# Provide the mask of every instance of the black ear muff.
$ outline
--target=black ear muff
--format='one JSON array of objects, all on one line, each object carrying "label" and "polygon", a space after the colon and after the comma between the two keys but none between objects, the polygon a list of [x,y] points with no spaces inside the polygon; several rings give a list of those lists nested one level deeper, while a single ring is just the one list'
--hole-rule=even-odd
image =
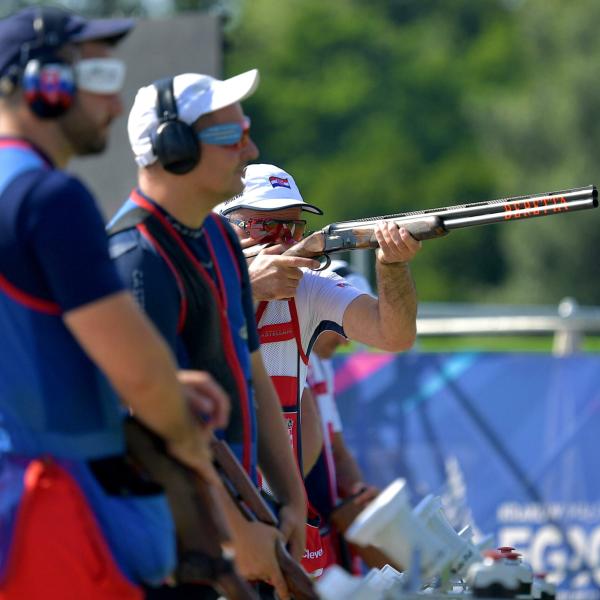
[{"label": "black ear muff", "polygon": [[156,113],[159,119],[159,124],[155,133],[152,138],[153,150],[164,169],[174,174],[182,175],[191,171],[200,162],[200,144],[196,133],[191,126],[179,119],[173,88],[173,78],[165,78],[154,83],[157,93]]},{"label": "black ear muff", "polygon": [[56,51],[65,42],[65,28],[69,14],[59,9],[41,7],[34,18],[33,27],[37,36],[36,40],[23,46],[21,50],[21,86],[23,90],[25,99],[31,109],[38,117],[46,119],[59,117],[65,113],[72,104],[76,90],[74,73],[72,67],[56,55]]}]

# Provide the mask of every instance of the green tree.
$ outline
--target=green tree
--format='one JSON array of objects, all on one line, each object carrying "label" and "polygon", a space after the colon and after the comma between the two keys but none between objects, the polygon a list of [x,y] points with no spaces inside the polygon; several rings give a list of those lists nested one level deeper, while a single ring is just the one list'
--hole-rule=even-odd
[{"label": "green tree", "polygon": [[145,14],[144,0],[53,0],[51,3],[46,0],[2,0],[0,8],[0,18],[8,15],[16,11],[29,6],[57,6],[76,11],[80,14],[95,17],[106,17],[122,15],[134,15],[139,16]]},{"label": "green tree", "polygon": [[[527,75],[516,90],[495,90],[490,94],[482,94],[474,103],[472,112],[482,142],[489,147],[491,157],[503,175],[505,192],[540,192],[584,185],[597,181],[597,144],[600,137],[600,84],[597,74],[600,61],[600,45],[596,24],[600,18],[600,5],[592,0],[567,5],[557,0],[541,2],[526,1],[520,5],[516,24],[521,54],[520,61],[525,66]],[[566,295],[575,296],[580,302],[597,304],[600,299],[600,283],[597,276],[596,252],[600,244],[600,230],[597,212],[589,212],[530,222],[504,228],[502,233],[508,264],[508,279],[499,297],[513,301],[556,302]]]},{"label": "green tree", "polygon": [[[232,49],[225,62],[230,73],[257,66],[262,72],[262,86],[246,107],[257,123],[254,134],[261,149],[261,160],[281,165],[294,175],[306,197],[325,208],[327,217],[317,225],[336,220],[493,198],[497,188],[495,167],[481,147],[473,129],[470,114],[469,89],[478,81],[484,87],[506,86],[519,78],[519,68],[498,68],[512,59],[512,15],[501,2],[427,2],[427,10],[421,10],[422,0],[402,3],[405,9],[400,18],[383,9],[388,3],[344,0],[329,4],[318,0],[291,1],[257,0],[247,3],[242,26],[231,35]],[[467,299],[499,284],[504,274],[504,261],[495,228],[479,228],[455,234],[451,240],[430,242],[415,264],[421,299]]]}]

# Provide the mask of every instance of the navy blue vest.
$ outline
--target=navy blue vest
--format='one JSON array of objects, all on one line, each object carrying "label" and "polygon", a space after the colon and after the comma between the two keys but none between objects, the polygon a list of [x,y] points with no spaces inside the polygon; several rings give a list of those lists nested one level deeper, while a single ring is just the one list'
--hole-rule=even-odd
[{"label": "navy blue vest", "polygon": [[240,267],[221,216],[210,214],[203,224],[205,235],[215,274],[214,280],[189,247],[184,237],[177,231],[158,207],[134,189],[128,201],[108,227],[109,236],[135,227],[150,243],[167,264],[177,282],[181,294],[180,309],[180,333],[190,361],[187,368],[209,371],[226,391],[231,399],[230,422],[223,435],[251,478],[256,481],[257,452],[256,447],[256,419],[251,374],[250,354],[244,333],[247,327],[241,301],[241,278]]},{"label": "navy blue vest", "polygon": [[[22,289],[0,270],[0,451],[24,456],[53,455],[57,457],[82,460],[120,453],[123,449],[122,416],[117,397],[104,377],[83,351],[64,324],[59,305],[50,297],[37,297]],[[0,140],[0,229],[5,237],[0,247],[8,253],[23,241],[13,241],[8,234],[23,206],[30,191],[48,175],[52,167],[26,142],[19,140]],[[56,235],[67,235],[69,225],[65,222],[65,232],[56,231]]]}]

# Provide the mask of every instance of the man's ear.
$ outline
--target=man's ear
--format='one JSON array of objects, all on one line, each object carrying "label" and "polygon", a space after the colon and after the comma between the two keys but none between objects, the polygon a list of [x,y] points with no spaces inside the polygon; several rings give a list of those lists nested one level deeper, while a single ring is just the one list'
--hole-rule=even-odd
[{"label": "man's ear", "polygon": [[4,100],[10,96],[15,92],[17,88],[16,81],[9,75],[4,75],[0,80],[0,100]]}]

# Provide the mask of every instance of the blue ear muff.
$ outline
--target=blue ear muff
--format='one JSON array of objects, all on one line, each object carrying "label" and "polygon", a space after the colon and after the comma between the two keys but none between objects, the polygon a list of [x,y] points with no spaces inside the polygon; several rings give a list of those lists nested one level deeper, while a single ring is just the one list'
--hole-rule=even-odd
[{"label": "blue ear muff", "polygon": [[165,78],[154,83],[157,93],[156,113],[159,119],[159,123],[156,131],[152,137],[152,144],[153,150],[164,169],[174,174],[182,175],[191,171],[200,162],[200,144],[196,133],[191,126],[179,119],[173,88],[173,78]]},{"label": "blue ear muff", "polygon": [[64,30],[68,15],[60,9],[40,8],[34,19],[33,26],[37,34],[37,40],[23,47],[21,54],[21,64],[22,68],[21,83],[25,99],[32,111],[41,118],[56,118],[64,114],[72,104],[76,90],[75,79],[72,67],[56,56],[55,52],[64,40]]}]

